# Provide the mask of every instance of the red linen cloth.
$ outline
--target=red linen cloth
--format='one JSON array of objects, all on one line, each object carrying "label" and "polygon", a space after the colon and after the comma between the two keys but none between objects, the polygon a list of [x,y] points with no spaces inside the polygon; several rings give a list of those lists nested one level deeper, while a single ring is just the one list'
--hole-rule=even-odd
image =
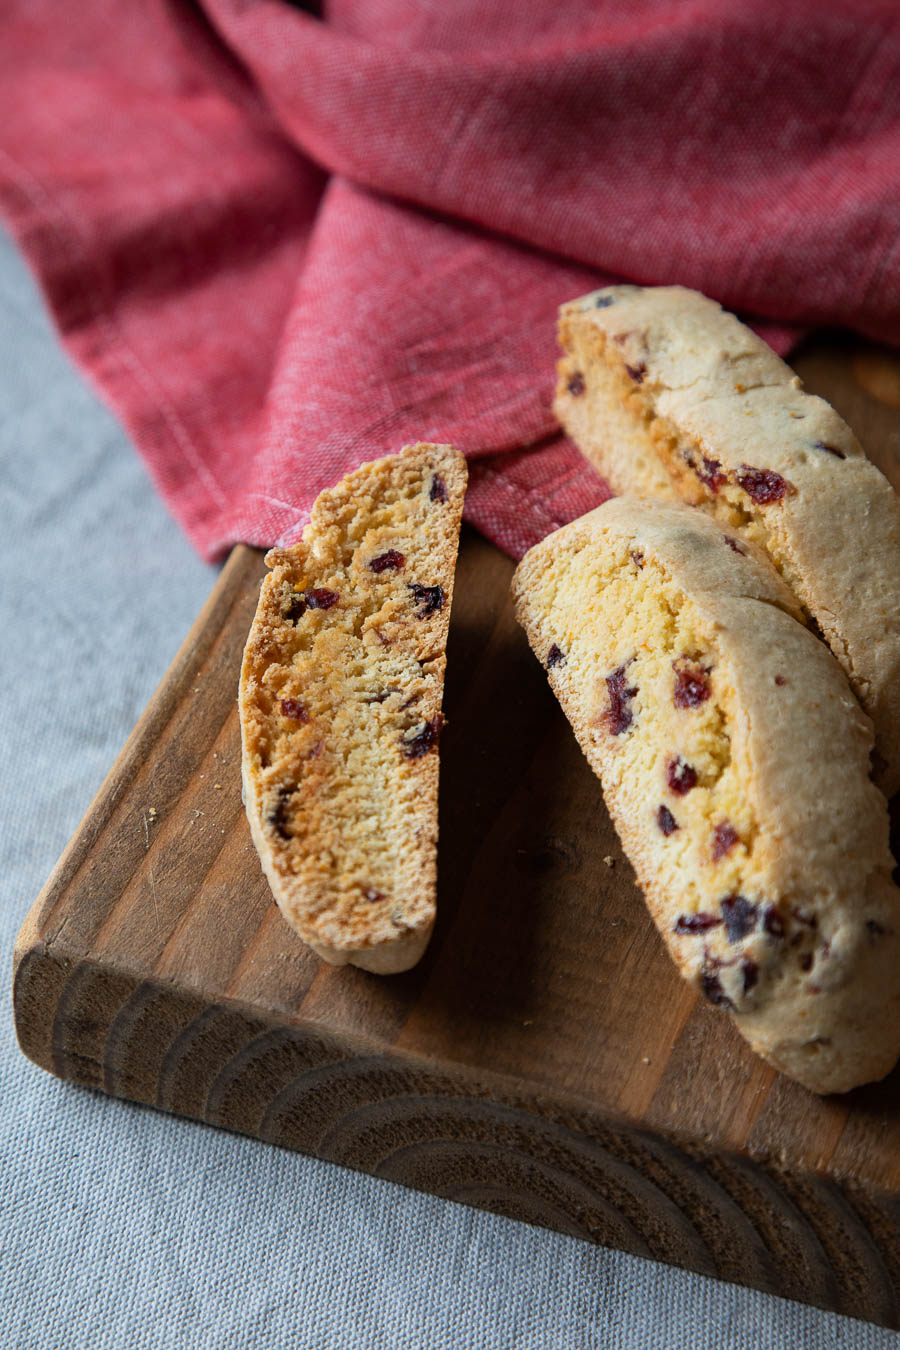
[{"label": "red linen cloth", "polygon": [[455,442],[473,461],[467,516],[513,554],[605,497],[606,488],[556,430],[551,411],[557,304],[612,278],[695,286],[749,315],[780,351],[799,326],[841,322],[876,338],[900,341],[900,10],[891,0],[441,0],[334,0],[318,18],[279,0],[144,0],[139,4],[8,0],[0,14],[0,206],[39,278],[68,350],[126,424],[171,509],[207,557],[240,540],[263,544],[294,539],[317,492],[359,462],[421,437]]}]

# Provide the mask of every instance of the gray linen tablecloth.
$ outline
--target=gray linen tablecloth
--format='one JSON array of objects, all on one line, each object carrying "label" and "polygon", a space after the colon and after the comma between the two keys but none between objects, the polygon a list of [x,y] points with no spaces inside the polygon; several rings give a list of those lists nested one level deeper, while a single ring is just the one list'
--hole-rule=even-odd
[{"label": "gray linen tablecloth", "polygon": [[56,345],[37,292],[7,240],[0,236],[0,547],[3,553],[0,811],[3,818],[0,917],[5,982],[0,1043],[0,1348],[161,1347],[353,1347],[602,1348],[778,1347],[855,1350],[900,1345],[892,1333],[567,1239],[60,1083],[28,1063],[15,1046],[8,991],[11,952],[17,929],[208,593],[217,572],[199,561],[166,514],[124,433],[74,373]]}]

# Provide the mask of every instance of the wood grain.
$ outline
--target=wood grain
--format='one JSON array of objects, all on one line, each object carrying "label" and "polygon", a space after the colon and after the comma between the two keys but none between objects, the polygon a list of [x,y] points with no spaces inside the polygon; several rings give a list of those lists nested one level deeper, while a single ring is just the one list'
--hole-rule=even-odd
[{"label": "wood grain", "polygon": [[[753,1057],[725,1017],[702,1005],[676,975],[652,926],[605,812],[600,791],[513,619],[507,591],[513,565],[485,540],[465,532],[451,630],[442,759],[439,921],[427,956],[413,972],[387,979],[322,965],[283,922],[262,876],[241,808],[236,690],[240,657],[264,568],[258,552],[236,548],[214,593],[22,928],[15,958],[15,1017],[22,1050],[41,1067],[69,1080],[582,1238],[894,1326],[900,1326],[900,1074],[843,1098],[818,1100]],[[900,486],[900,364],[895,357],[834,339],[810,346],[796,361],[810,389],[831,398],[896,485]]]}]

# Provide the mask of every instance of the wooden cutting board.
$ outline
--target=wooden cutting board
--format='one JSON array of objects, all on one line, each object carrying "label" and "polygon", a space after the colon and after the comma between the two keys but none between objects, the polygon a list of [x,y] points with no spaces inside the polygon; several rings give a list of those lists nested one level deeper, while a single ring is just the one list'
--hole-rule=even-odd
[{"label": "wooden cutting board", "polygon": [[[472,532],[464,533],[452,619],[441,770],[439,922],[424,962],[407,975],[385,978],[322,964],[289,929],[274,904],[251,843],[240,799],[236,680],[264,566],[258,551],[236,548],[207,605],[23,926],[15,956],[15,1019],[22,1050],[42,1068],[75,1082],[572,1235],[893,1326],[900,1326],[900,1074],[845,1097],[819,1100],[754,1058],[729,1024],[678,978],[644,909],[592,775],[515,623],[507,594],[512,562]],[[810,388],[831,397],[896,484],[900,481],[900,366],[893,357],[836,342],[820,342],[797,363]]]}]

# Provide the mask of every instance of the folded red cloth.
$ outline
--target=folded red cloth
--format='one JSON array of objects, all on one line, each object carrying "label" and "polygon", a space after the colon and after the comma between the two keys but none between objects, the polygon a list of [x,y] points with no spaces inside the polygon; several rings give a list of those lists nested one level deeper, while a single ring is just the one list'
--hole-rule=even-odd
[{"label": "folded red cloth", "polygon": [[797,326],[841,322],[875,338],[900,339],[900,13],[892,0],[552,0],[332,0],[322,20],[278,0],[144,0],[137,6],[94,0],[63,8],[49,0],[7,0],[0,44],[0,205],[40,280],[67,347],[129,429],[169,506],[207,557],[242,539],[260,545],[295,538],[318,491],[358,463],[415,438],[453,441],[474,461],[467,516],[513,554],[608,495],[604,486],[556,430],[551,408],[558,303],[616,276],[647,283],[683,282],[759,318],[758,330],[785,351]]}]

